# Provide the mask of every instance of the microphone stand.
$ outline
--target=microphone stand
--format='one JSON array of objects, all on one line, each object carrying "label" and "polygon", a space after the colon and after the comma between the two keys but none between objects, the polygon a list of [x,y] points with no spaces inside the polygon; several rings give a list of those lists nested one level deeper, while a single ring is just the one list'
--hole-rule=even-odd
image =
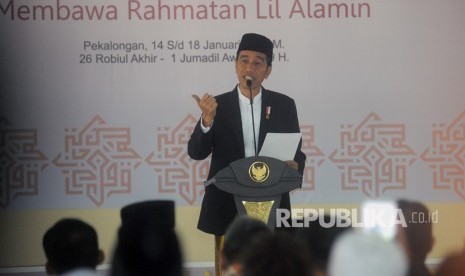
[{"label": "microphone stand", "polygon": [[255,158],[258,154],[257,153],[256,136],[255,130],[254,115],[253,103],[252,86],[252,80],[248,79],[247,80],[247,85],[249,89],[250,95],[250,102],[251,108],[252,122],[253,130],[254,146]]}]

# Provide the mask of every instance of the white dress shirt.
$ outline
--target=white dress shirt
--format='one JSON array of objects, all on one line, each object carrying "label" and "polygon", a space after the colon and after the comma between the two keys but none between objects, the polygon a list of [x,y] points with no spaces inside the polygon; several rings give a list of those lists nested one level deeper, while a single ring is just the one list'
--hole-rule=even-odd
[{"label": "white dress shirt", "polygon": [[[250,102],[249,98],[248,98],[241,93],[239,86],[238,85],[239,101],[241,116],[243,134],[245,153],[245,157],[255,156],[254,140],[253,133],[252,115]],[[258,140],[260,125],[261,113],[261,109],[262,95],[261,88],[259,92],[253,99],[254,122],[255,124],[255,139],[258,152]]]}]

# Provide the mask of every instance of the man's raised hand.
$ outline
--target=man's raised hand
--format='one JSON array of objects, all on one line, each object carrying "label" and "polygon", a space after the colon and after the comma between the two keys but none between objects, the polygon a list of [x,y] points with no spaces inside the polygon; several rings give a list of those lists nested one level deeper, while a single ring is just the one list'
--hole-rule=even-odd
[{"label": "man's raised hand", "polygon": [[203,126],[205,127],[209,127],[212,125],[214,117],[216,116],[216,109],[218,105],[215,98],[211,95],[207,93],[205,93],[201,98],[195,94],[191,96],[195,99],[202,112],[202,118]]}]

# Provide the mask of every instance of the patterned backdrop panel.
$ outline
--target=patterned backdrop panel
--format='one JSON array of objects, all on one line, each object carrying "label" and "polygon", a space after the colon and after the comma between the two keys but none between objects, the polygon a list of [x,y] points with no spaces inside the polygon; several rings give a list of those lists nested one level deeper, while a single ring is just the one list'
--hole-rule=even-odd
[{"label": "patterned backdrop panel", "polygon": [[465,201],[465,111],[449,123],[437,124],[433,124],[432,145],[421,154],[421,159],[428,163],[429,167],[433,170],[433,184],[435,189],[440,190],[450,190]]},{"label": "patterned backdrop panel", "polygon": [[[262,82],[265,88],[286,94],[296,102],[302,135],[302,150],[307,156],[302,187],[291,194],[293,204],[359,203],[368,199],[390,199],[403,197],[431,202],[465,202],[465,100],[465,38],[463,34],[465,1],[390,0],[362,3],[369,12],[356,15],[349,12],[354,1],[342,1],[338,7],[312,1],[223,1],[212,9],[204,9],[203,1],[141,1],[128,7],[128,0],[101,1],[79,0],[60,1],[39,0],[35,1],[2,1],[0,52],[0,209],[18,209],[117,208],[128,202],[150,199],[173,199],[180,206],[198,206],[202,201],[210,160],[193,161],[187,154],[187,143],[201,112],[191,95],[216,95],[232,89],[238,82],[235,65],[238,45],[244,33],[253,30],[272,39],[274,60],[271,74]],[[76,12],[65,15],[67,8]]]},{"label": "patterned backdrop panel", "polygon": [[300,128],[302,135],[302,150],[306,155],[307,158],[303,178],[303,182],[301,190],[306,191],[314,191],[316,186],[316,173],[318,168],[324,163],[325,159],[325,155],[315,144],[315,133],[313,125],[301,125]]},{"label": "patterned backdrop panel", "polygon": [[53,164],[60,169],[65,176],[66,188],[66,194],[71,195],[76,194],[85,196],[96,206],[102,205],[107,198],[114,194],[130,194],[132,189],[134,173],[142,161],[140,155],[132,148],[131,139],[131,132],[129,127],[116,127],[110,126],[100,117],[96,116],[86,124],[83,128],[67,129],[65,137],[65,148],[53,159]]},{"label": "patterned backdrop panel", "polygon": [[49,164],[49,160],[38,148],[37,129],[20,129],[13,127],[9,121],[5,118],[0,116],[0,206],[5,209],[10,203],[10,202],[20,196],[34,196],[38,194],[39,184],[39,176]]},{"label": "patterned backdrop panel", "polygon": [[[150,189],[144,196],[154,197],[166,195],[176,199],[177,203],[183,205],[197,205],[201,203],[204,191],[203,184],[207,177],[210,159],[198,161],[191,159],[187,153],[187,144],[193,129],[198,119],[189,113],[177,124],[172,127],[158,127],[152,144],[153,151],[146,153],[138,153],[131,139],[131,127],[118,127],[110,125],[98,115],[94,117],[81,128],[67,128],[63,136],[64,147],[51,161],[39,150],[37,129],[16,128],[5,118],[1,119],[0,153],[0,182],[1,208],[7,208],[18,198],[40,196],[41,184],[49,181],[42,176],[52,163],[65,178],[62,184],[66,193],[58,196],[82,196],[82,206],[101,207],[111,195],[139,197],[133,190],[135,176],[143,174],[151,179]],[[409,174],[415,173],[412,166],[415,162],[425,162],[433,172],[429,184],[435,192],[449,192],[460,200],[465,200],[465,110],[461,114],[447,123],[434,124],[431,134],[432,145],[419,155],[406,143],[408,130],[403,123],[384,122],[377,113],[372,112],[356,124],[348,123],[341,126],[339,145],[328,155],[315,144],[315,131],[312,125],[301,125],[302,139],[302,150],[307,156],[306,166],[303,177],[302,193],[316,192],[316,186],[324,189],[329,176],[323,166],[334,165],[339,173],[338,193],[332,195],[336,200],[343,197],[349,191],[359,191],[364,198],[382,198],[392,191],[407,191],[409,184]],[[140,170],[141,165],[153,170],[153,176]],[[317,179],[322,179],[325,185],[319,185]]]},{"label": "patterned backdrop panel", "polygon": [[167,127],[158,129],[155,141],[157,146],[156,151],[152,152],[146,159],[147,164],[152,167],[157,174],[156,183],[158,187],[158,193],[165,193],[179,195],[184,202],[190,205],[200,204],[203,193],[203,182],[207,179],[209,164],[209,159],[202,161],[196,161],[191,159],[187,153],[187,143],[198,119],[189,114],[177,125],[172,128]]},{"label": "patterned backdrop panel", "polygon": [[337,166],[341,173],[341,186],[342,190],[359,190],[367,196],[371,198],[378,198],[384,193],[389,190],[406,188],[408,167],[415,161],[415,152],[405,143],[406,137],[405,125],[400,124],[386,123],[382,122],[382,118],[375,113],[371,113],[358,124],[354,125],[343,125],[340,136],[340,143],[339,148],[333,151],[330,155],[329,159]]}]

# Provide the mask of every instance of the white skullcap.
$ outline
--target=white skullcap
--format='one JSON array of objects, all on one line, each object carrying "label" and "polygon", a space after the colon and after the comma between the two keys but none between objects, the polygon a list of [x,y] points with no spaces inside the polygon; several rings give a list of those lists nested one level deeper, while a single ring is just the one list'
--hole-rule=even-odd
[{"label": "white skullcap", "polygon": [[368,234],[353,230],[343,234],[337,239],[331,251],[328,271],[330,276],[405,276],[408,269],[408,263],[404,252],[398,244],[394,240],[390,241],[386,240],[375,234]]}]

